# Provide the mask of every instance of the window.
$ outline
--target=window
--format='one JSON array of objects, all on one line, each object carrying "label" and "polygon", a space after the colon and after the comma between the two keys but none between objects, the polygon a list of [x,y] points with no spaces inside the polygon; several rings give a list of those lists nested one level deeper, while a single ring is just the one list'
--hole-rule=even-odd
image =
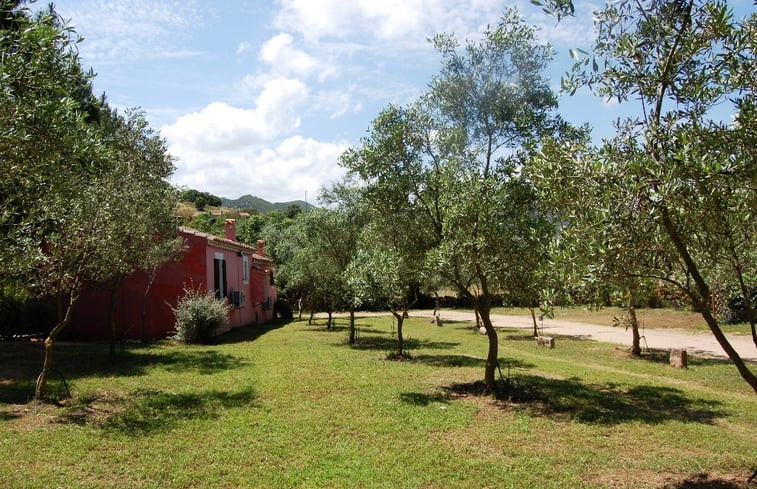
[{"label": "window", "polygon": [[235,308],[243,308],[246,302],[246,298],[244,292],[239,290],[234,290],[236,291],[231,291],[229,296],[231,304]]},{"label": "window", "polygon": [[245,255],[243,256],[242,273],[243,283],[248,285],[249,281],[250,271],[249,256]]},{"label": "window", "polygon": [[216,298],[220,300],[225,298],[227,291],[226,268],[226,262],[223,253],[216,252],[214,259],[214,287]]}]

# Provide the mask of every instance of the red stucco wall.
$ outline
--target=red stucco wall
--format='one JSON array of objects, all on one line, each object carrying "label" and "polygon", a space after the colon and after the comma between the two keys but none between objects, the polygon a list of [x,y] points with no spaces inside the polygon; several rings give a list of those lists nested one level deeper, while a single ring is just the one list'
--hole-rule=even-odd
[{"label": "red stucco wall", "polygon": [[[171,307],[175,306],[184,289],[189,287],[203,291],[214,290],[214,274],[213,263],[216,253],[221,253],[226,261],[227,291],[242,290],[247,298],[243,307],[231,309],[228,325],[217,333],[247,324],[264,322],[273,318],[273,308],[264,311],[262,304],[271,296],[271,305],[276,301],[276,290],[270,285],[271,263],[265,259],[257,261],[250,248],[240,244],[235,252],[233,242],[218,244],[206,235],[186,230],[181,233],[186,242],[186,250],[181,260],[164,264],[157,273],[146,300],[147,320],[143,328],[142,313],[148,277],[144,272],[137,272],[127,277],[116,293],[115,318],[118,337],[136,339],[143,338],[158,339],[170,336],[173,330],[174,319]],[[86,339],[105,339],[109,337],[109,326],[108,311],[111,291],[100,288],[88,288],[82,294],[75,308],[71,323],[65,331],[64,337]],[[243,281],[243,258],[239,253],[248,255],[250,269],[248,284]],[[261,265],[268,271],[255,269]]]}]

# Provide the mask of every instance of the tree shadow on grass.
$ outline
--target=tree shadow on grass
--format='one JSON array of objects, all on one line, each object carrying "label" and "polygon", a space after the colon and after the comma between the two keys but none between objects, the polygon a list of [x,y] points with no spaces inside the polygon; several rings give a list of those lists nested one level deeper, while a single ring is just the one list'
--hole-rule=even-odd
[{"label": "tree shadow on grass", "polygon": [[205,392],[176,393],[154,390],[140,390],[135,392],[128,398],[110,398],[105,395],[95,395],[81,398],[58,417],[57,422],[65,424],[92,425],[99,427],[108,432],[116,432],[132,436],[138,436],[171,431],[187,420],[216,418],[219,412],[229,408],[257,406],[255,392],[251,387],[235,393],[214,390]]},{"label": "tree shadow on grass", "polygon": [[[688,353],[687,358],[687,364],[690,366],[699,366],[722,365],[730,364],[732,363],[728,358],[714,357],[704,352],[691,351],[687,349]],[[668,365],[670,360],[670,350],[656,349],[649,349],[644,351],[641,357],[628,357],[636,359],[664,365]]]},{"label": "tree shadow on grass", "polygon": [[413,392],[408,392],[406,393],[401,393],[399,397],[401,401],[407,404],[418,406],[427,406],[433,403],[448,403],[450,399],[450,395],[443,393],[433,393],[433,394]]},{"label": "tree shadow on grass", "polygon": [[745,489],[751,487],[756,487],[757,485],[748,483],[745,476],[743,479],[734,478],[730,479],[726,479],[719,477],[711,478],[709,474],[705,473],[700,473],[673,484],[667,484],[661,489]]},{"label": "tree shadow on grass", "polygon": [[[153,348],[142,348],[138,347],[124,351],[115,358],[109,357],[108,353],[93,351],[91,356],[70,356],[65,359],[56,359],[57,368],[71,379],[86,377],[123,377],[144,375],[148,368],[159,368],[171,372],[194,372],[201,375],[208,375],[236,368],[248,364],[248,360],[211,349],[199,347]],[[80,361],[87,357],[87,362]]]},{"label": "tree shadow on grass", "polygon": [[[349,331],[349,320],[341,317],[333,319],[331,327],[328,327],[326,318],[317,318],[310,324],[303,320],[304,326],[321,331],[334,332],[345,332]],[[370,316],[361,317],[356,316],[355,328],[358,335],[367,333],[380,334],[385,334],[388,332],[381,328],[370,325],[361,324],[358,320],[370,318]]]},{"label": "tree shadow on grass", "polygon": [[[531,410],[534,414],[548,417],[567,418],[589,424],[612,425],[634,421],[650,424],[658,424],[668,420],[677,420],[710,424],[725,414],[717,407],[722,404],[717,401],[689,398],[682,390],[666,387],[641,385],[629,388],[611,383],[601,384],[587,384],[575,378],[563,379],[553,379],[530,375],[519,375],[504,382],[500,382],[495,403],[503,409],[508,409],[515,405]],[[452,384],[444,389],[452,395],[458,397],[489,395],[483,382]]]},{"label": "tree shadow on grass", "polygon": [[486,359],[468,355],[458,354],[456,355],[420,355],[413,357],[413,361],[436,367],[485,367]]},{"label": "tree shadow on grass", "polygon": [[262,324],[252,324],[234,328],[229,331],[214,338],[213,344],[228,344],[248,342],[254,341],[260,337],[270,332],[281,328],[290,324],[294,324],[295,320],[277,318]]},{"label": "tree shadow on grass", "polygon": [[16,412],[2,411],[0,411],[0,422],[10,421],[21,417],[21,414]]},{"label": "tree shadow on grass", "polygon": [[[437,367],[485,367],[486,361],[484,358],[476,357],[471,355],[459,354],[454,355],[420,355],[413,357],[414,361]],[[535,365],[530,363],[524,362],[517,360],[500,360],[503,376],[508,367],[513,368],[526,369],[535,367]]]},{"label": "tree shadow on grass", "polygon": [[515,333],[505,335],[501,335],[500,338],[507,341],[527,341],[534,342],[535,338],[532,331],[527,333],[519,334],[513,334]]},{"label": "tree shadow on grass", "polygon": [[[208,375],[248,365],[250,361],[229,354],[221,353],[215,350],[173,350],[154,353],[131,355],[130,363],[139,371],[135,374],[140,375],[146,366],[160,366],[169,372],[183,372],[192,371],[202,375]],[[126,371],[122,370],[118,375],[127,375]]]},{"label": "tree shadow on grass", "polygon": [[[357,344],[350,345],[353,349],[362,350],[392,351],[397,349],[397,338],[394,336],[382,335],[384,336],[369,335],[364,336],[359,336]],[[452,349],[460,345],[456,342],[449,342],[422,340],[414,338],[404,338],[404,350],[415,350],[420,348],[429,349]]]},{"label": "tree shadow on grass", "polygon": [[443,325],[442,328],[447,328],[457,330],[467,331],[473,333],[478,333],[478,329],[476,325],[475,321],[450,321],[444,320],[444,317],[442,316]]},{"label": "tree shadow on grass", "polygon": [[6,379],[3,383],[0,393],[0,404],[25,404],[31,401],[34,397],[36,378],[33,373],[27,377],[18,379]]},{"label": "tree shadow on grass", "polygon": [[[97,342],[80,343],[60,342],[56,344],[54,368],[69,382],[82,378],[103,377],[101,378],[136,376],[144,375],[148,368],[162,368],[170,372],[194,372],[200,375],[207,375],[244,366],[248,361],[239,357],[200,347],[175,348],[147,347],[136,344],[114,357],[109,356],[107,343]],[[0,366],[0,403],[11,404],[27,403],[33,399],[36,381],[42,366],[43,350],[39,343],[15,342],[11,344],[0,342],[0,352],[4,354],[12,347],[13,351]],[[47,392],[55,390],[59,382],[58,375],[50,376]]]}]

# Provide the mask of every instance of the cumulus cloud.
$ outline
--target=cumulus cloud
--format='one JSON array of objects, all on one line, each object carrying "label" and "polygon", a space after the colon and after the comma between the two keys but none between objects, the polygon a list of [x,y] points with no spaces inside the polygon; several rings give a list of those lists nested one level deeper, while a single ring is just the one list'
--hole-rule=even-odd
[{"label": "cumulus cloud", "polygon": [[338,157],[347,147],[347,142],[324,142],[292,133],[298,130],[302,111],[310,100],[309,90],[303,82],[288,77],[249,77],[247,84],[249,89],[258,91],[252,108],[236,107],[224,102],[212,102],[202,109],[179,117],[174,123],[163,127],[161,132],[168,142],[168,150],[176,159],[176,171],[172,179],[174,184],[200,189],[222,196],[235,198],[245,193],[276,201],[301,199],[308,195],[313,201],[322,186],[342,175],[343,171],[337,164]]},{"label": "cumulus cloud", "polygon": [[273,201],[284,201],[308,198],[312,203],[324,184],[341,177],[345,171],[337,165],[338,156],[347,148],[347,142],[322,142],[300,136],[292,136],[273,146],[259,146],[248,152],[228,152],[187,150],[171,145],[168,150],[178,157],[177,170],[172,180],[175,184],[204,190],[220,196],[235,198],[245,194],[251,194]]},{"label": "cumulus cloud", "polygon": [[359,0],[348,2],[340,0],[324,0],[317,2],[309,0],[282,0],[280,11],[275,24],[283,30],[296,30],[307,40],[313,42],[332,39],[346,39],[353,38],[367,42],[374,40],[385,41],[404,41],[407,48],[411,42],[415,47],[426,45],[426,38],[438,32],[454,32],[462,38],[481,30],[477,19],[484,18],[496,19],[502,11],[502,3],[498,0],[476,0],[472,2],[461,2],[449,0],[385,0],[378,2],[371,0]]},{"label": "cumulus cloud", "polygon": [[286,73],[292,73],[302,76],[308,76],[317,67],[317,63],[315,59],[304,52],[293,47],[293,39],[291,35],[285,33],[281,33],[267,41],[263,46],[261,50],[261,58],[270,65],[279,69]]},{"label": "cumulus cloud", "polygon": [[[328,42],[352,40],[370,49],[375,42],[383,43],[382,49],[395,42],[401,42],[403,49],[419,49],[428,47],[426,39],[439,32],[454,33],[459,39],[478,38],[488,25],[495,25],[504,11],[504,4],[499,0],[473,0],[469,2],[449,0],[358,0],[347,2],[340,0],[281,0],[280,10],[274,24],[282,30],[298,32],[310,43]],[[599,6],[589,1],[575,1],[576,11],[582,14],[562,19],[558,24],[555,18],[545,14],[526,0],[517,0],[508,4],[517,7],[527,20],[538,28],[540,40],[559,45],[568,43],[572,46],[585,45],[592,37],[592,11]]]},{"label": "cumulus cloud", "polygon": [[161,131],[175,149],[181,152],[191,149],[202,151],[228,151],[266,142],[270,142],[280,135],[296,129],[300,123],[298,109],[301,103],[307,99],[308,89],[303,83],[297,80],[280,78],[268,80],[257,99],[255,108],[249,109],[233,107],[223,102],[213,102],[201,110],[181,116],[175,123],[163,127]]}]

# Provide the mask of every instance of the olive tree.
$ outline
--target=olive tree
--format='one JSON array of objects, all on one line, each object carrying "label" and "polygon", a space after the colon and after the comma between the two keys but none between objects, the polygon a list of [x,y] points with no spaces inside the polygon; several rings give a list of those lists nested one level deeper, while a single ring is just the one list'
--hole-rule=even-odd
[{"label": "olive tree", "polygon": [[[614,238],[612,246],[597,244],[602,252],[622,254],[640,246],[647,252],[636,274],[668,282],[684,292],[747,383],[757,392],[757,379],[724,335],[712,306],[712,295],[719,290],[741,292],[746,299],[754,285],[757,274],[753,237],[757,230],[756,207],[757,170],[754,164],[755,140],[755,115],[757,14],[736,21],[726,2],[703,0],[665,2],[624,0],[610,4],[595,14],[596,39],[591,53],[583,59],[574,51],[577,63],[562,83],[567,92],[586,85],[601,97],[637,106],[637,115],[618,122],[616,137],[606,141],[592,161],[577,161],[568,180],[596,186],[603,199],[621,203],[618,213],[592,208],[598,220],[585,230],[599,230]],[[570,147],[564,147],[563,160],[575,160]],[[733,120],[723,120],[722,108],[728,108]],[[560,173],[556,165],[545,164],[551,173]],[[634,239],[621,230],[632,226]],[[579,200],[574,206],[587,204]]]},{"label": "olive tree", "polygon": [[146,321],[146,300],[158,269],[165,262],[178,257],[183,248],[183,240],[179,237],[174,214],[178,199],[176,190],[165,180],[173,172],[173,164],[163,141],[149,126],[142,111],[131,109],[122,115],[106,106],[101,111],[101,127],[103,134],[103,142],[109,149],[113,157],[112,167],[108,171],[117,177],[116,185],[109,189],[106,199],[102,204],[110,212],[103,228],[99,232],[107,234],[117,250],[110,258],[110,276],[107,283],[111,290],[110,304],[111,354],[113,354],[116,326],[114,319],[115,295],[125,277],[136,270],[147,272],[149,279],[144,293],[143,310],[143,338]]},{"label": "olive tree", "polygon": [[[488,390],[495,391],[495,374],[498,358],[498,340],[489,315],[494,295],[512,290],[536,276],[529,271],[539,260],[530,259],[550,237],[550,225],[520,167],[539,144],[540,136],[561,130],[565,124],[553,114],[557,101],[542,73],[552,54],[550,46],[536,44],[534,29],[526,24],[514,10],[508,10],[498,25],[485,31],[481,40],[466,42],[462,48],[454,36],[440,33],[432,41],[443,59],[440,73],[431,80],[428,92],[407,108],[388,107],[376,120],[361,147],[343,156],[342,163],[361,180],[361,187],[369,203],[387,221],[383,235],[388,241],[394,235],[389,225],[407,233],[421,230],[424,238],[424,273],[437,278],[436,282],[453,287],[473,303],[486,329],[489,347],[484,377]],[[403,254],[395,249],[392,260],[400,264]]]},{"label": "olive tree", "polygon": [[[329,313],[328,327],[332,322],[332,313],[341,308],[349,309],[350,314],[349,343],[354,344],[356,340],[354,317],[356,302],[349,286],[347,272],[356,251],[357,241],[362,223],[359,215],[344,203],[338,206],[312,209],[298,214],[285,225],[270,224],[262,231],[270,245],[270,250],[277,263],[277,285],[281,287],[283,295],[296,295],[309,301],[312,311],[323,310]],[[330,194],[325,193],[324,197],[334,204],[343,191],[332,188]]]},{"label": "olive tree", "polygon": [[57,322],[45,339],[45,359],[36,394],[40,396],[44,389],[56,339],[70,321],[72,311],[85,284],[107,281],[116,272],[139,266],[139,246],[169,236],[168,223],[173,207],[165,180],[174,170],[162,141],[150,134],[142,117],[137,114],[124,118],[114,117],[104,100],[93,95],[90,80],[93,75],[82,71],[75,46],[78,39],[51,7],[34,16],[18,2],[3,1],[0,5],[0,180],[0,283],[21,284],[36,295],[55,297],[58,314]]},{"label": "olive tree", "polygon": [[431,289],[431,274],[427,267],[426,256],[429,249],[439,243],[441,233],[438,188],[435,179],[438,174],[438,164],[434,165],[429,118],[417,106],[401,107],[390,105],[382,111],[372,123],[367,137],[363,138],[359,147],[348,150],[340,157],[340,164],[348,169],[349,175],[361,183],[353,190],[360,195],[360,204],[367,223],[362,230],[355,258],[350,265],[349,276],[351,287],[360,301],[387,305],[397,323],[397,340],[396,357],[405,357],[403,333],[404,320],[419,291]]},{"label": "olive tree", "polygon": [[494,296],[522,285],[524,276],[535,277],[531,269],[539,264],[528,258],[546,244],[551,235],[547,217],[540,208],[531,184],[524,178],[520,163],[527,162],[531,153],[544,135],[561,131],[565,125],[554,113],[558,103],[543,72],[552,56],[551,46],[537,44],[534,28],[526,24],[515,10],[508,10],[496,28],[487,30],[480,41],[469,41],[462,50],[455,38],[448,35],[436,35],[434,42],[442,57],[442,70],[431,81],[428,99],[437,126],[436,134],[442,145],[443,165],[440,173],[441,241],[428,256],[435,270],[474,304],[486,331],[489,346],[486,363],[484,381],[490,392],[496,389],[495,375],[498,359],[498,337],[489,317]]}]

